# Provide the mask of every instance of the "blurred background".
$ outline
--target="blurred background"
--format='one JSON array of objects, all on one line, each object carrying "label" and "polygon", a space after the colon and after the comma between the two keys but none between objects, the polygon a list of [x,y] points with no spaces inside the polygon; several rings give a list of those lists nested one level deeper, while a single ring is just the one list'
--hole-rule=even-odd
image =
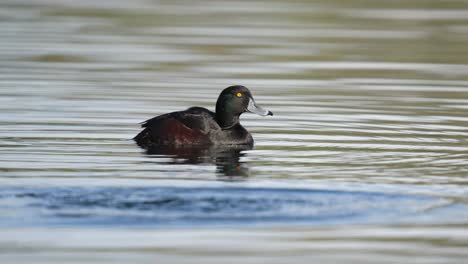
[{"label": "blurred background", "polygon": [[[468,258],[468,21],[468,1],[458,0],[238,1],[163,1],[141,0],[89,1],[47,0],[1,0],[0,13],[0,263],[118,263],[160,261],[175,263],[242,261],[246,263],[352,262],[359,263],[461,263]],[[256,148],[238,153],[197,153],[193,156],[147,155],[130,140],[140,131],[139,122],[164,113],[199,105],[212,110],[221,89],[234,84],[249,86],[258,104],[276,113],[271,119],[244,114],[241,123],[254,135]]]}]

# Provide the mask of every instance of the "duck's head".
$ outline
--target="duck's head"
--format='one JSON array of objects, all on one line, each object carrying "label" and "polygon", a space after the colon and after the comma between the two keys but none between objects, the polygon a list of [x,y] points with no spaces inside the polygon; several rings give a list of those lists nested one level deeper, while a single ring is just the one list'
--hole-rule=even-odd
[{"label": "duck's head", "polygon": [[240,85],[234,85],[236,86],[231,86],[223,90],[219,96],[216,105],[216,117],[217,121],[223,129],[228,129],[232,127],[238,123],[240,115],[245,112],[249,112],[257,114],[263,116],[273,115],[273,113],[258,106],[255,102],[251,93],[248,88]]}]

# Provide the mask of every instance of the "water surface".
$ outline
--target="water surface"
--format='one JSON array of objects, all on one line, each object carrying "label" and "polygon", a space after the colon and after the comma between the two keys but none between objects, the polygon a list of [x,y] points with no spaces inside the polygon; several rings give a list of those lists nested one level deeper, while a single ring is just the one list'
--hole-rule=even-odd
[{"label": "water surface", "polygon": [[[147,262],[156,258],[169,262],[220,262],[225,260],[275,263],[316,261],[321,263],[366,262],[462,263],[467,257],[468,190],[468,1],[296,1],[287,3],[279,1],[117,1],[102,3],[94,1],[26,1],[3,1],[0,5],[0,189],[0,257],[1,263]],[[217,150],[169,153],[145,153],[130,139],[140,131],[138,123],[157,115],[197,105],[213,110],[218,95],[224,87],[239,83],[250,88],[258,104],[274,112],[276,116],[266,118],[245,114],[240,122],[252,133],[256,143],[253,150]]]}]

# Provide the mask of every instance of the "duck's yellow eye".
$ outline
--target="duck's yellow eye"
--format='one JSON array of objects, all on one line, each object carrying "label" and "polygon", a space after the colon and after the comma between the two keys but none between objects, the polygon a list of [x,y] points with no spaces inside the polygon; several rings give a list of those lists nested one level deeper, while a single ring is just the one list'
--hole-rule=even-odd
[{"label": "duck's yellow eye", "polygon": [[240,92],[239,92],[235,95],[238,97],[242,97],[242,93]]}]

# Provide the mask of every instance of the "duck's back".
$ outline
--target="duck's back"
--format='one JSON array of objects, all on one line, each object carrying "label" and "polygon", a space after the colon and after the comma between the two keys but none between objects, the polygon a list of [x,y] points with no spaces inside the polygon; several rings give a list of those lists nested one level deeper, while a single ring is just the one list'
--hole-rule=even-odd
[{"label": "duck's back", "polygon": [[183,111],[173,112],[155,117],[142,123],[143,130],[134,138],[138,145],[144,148],[148,148],[159,145],[196,145],[211,144],[210,132],[219,131],[221,127],[216,123],[214,113],[202,107],[193,107]]}]

